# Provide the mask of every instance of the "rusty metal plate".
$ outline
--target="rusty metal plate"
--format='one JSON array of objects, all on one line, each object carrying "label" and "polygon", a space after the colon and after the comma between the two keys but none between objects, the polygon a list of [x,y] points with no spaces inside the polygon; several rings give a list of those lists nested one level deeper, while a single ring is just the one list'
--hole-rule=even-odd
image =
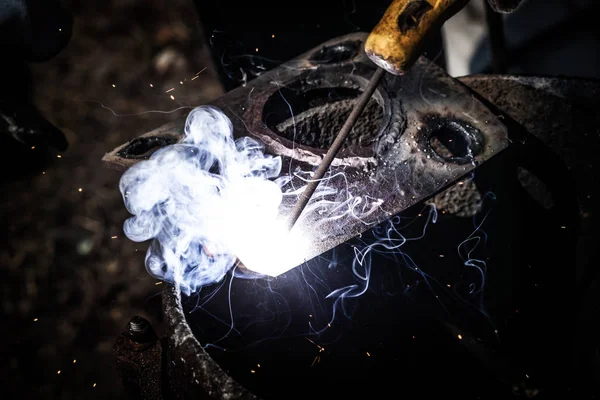
[{"label": "rusty metal plate", "polygon": [[[535,139],[546,143],[574,173],[583,214],[580,226],[591,249],[597,246],[589,213],[596,202],[591,194],[595,177],[593,165],[594,154],[600,135],[597,110],[599,88],[598,82],[575,79],[565,79],[492,75],[464,77],[459,80],[504,112],[505,118],[512,118],[519,126],[524,126],[531,135],[527,142],[531,143]],[[242,387],[214,361],[200,343],[201,337],[194,337],[192,325],[199,321],[184,313],[188,311],[182,303],[181,292],[171,285],[165,285],[162,293],[163,307],[173,361],[177,364],[174,370],[187,372],[185,380],[177,381],[176,387],[188,387],[193,394],[188,398],[198,398],[208,391],[216,398],[255,399],[255,395],[246,387]],[[486,228],[486,235],[490,235],[490,243],[502,242],[497,248],[510,254],[515,249],[504,247],[511,241],[522,244],[538,261],[539,269],[531,269],[530,260],[519,251],[517,259],[492,257],[491,247],[485,251],[491,258],[490,267],[504,273],[508,271],[511,278],[494,282],[494,277],[486,283],[489,297],[496,290],[508,299],[511,313],[520,296],[509,294],[520,282],[510,271],[525,271],[535,278],[528,281],[527,285],[534,284],[535,290],[527,289],[522,292],[532,293],[536,306],[551,311],[553,317],[546,322],[553,325],[559,310],[572,311],[570,304],[562,296],[555,306],[549,307],[547,302],[555,298],[555,287],[563,287],[560,274],[556,274],[556,270],[546,268],[553,263],[544,262],[543,254],[537,253],[530,242],[518,236],[531,236],[530,230],[512,226],[511,221],[500,216],[502,230],[499,238],[497,230]],[[516,351],[518,355],[505,364],[504,359],[512,349],[503,341],[499,351],[493,351],[493,344],[479,355],[486,359],[475,367],[502,378],[500,387],[488,383],[486,392],[493,396],[501,392],[505,386],[517,396],[538,389],[540,372],[536,370],[537,380],[523,380],[521,360],[526,360],[526,369],[531,373],[531,356],[523,350],[524,336],[528,336],[533,343],[540,336],[533,332],[515,331],[514,337],[520,344]],[[453,393],[452,389],[440,383],[440,378],[427,369],[417,367],[407,354],[403,353],[397,358],[403,361],[388,365],[395,378],[402,377],[402,382],[411,384],[402,386],[404,397],[424,398],[423,388],[413,379],[422,374],[425,385],[436,386],[445,394]],[[529,147],[521,160],[530,168],[536,166],[532,171],[551,183],[557,183],[554,192],[571,198],[574,192],[562,176],[554,174],[559,163],[548,163],[546,159],[541,159]],[[506,163],[507,159],[497,158],[480,171],[480,175],[503,176],[517,178],[515,168],[521,164],[513,161]],[[511,199],[514,194],[510,185],[506,198],[500,202],[508,214],[523,222],[521,226],[538,226],[528,218],[523,218],[522,196]],[[555,235],[555,231],[548,230],[549,237],[556,236],[558,241],[563,241],[560,254],[567,258],[571,257],[565,229],[557,229],[563,234]],[[248,299],[248,290],[244,289],[239,279],[232,284],[237,286],[236,296],[244,303],[250,303],[254,308],[256,304]],[[545,390],[572,392],[572,386],[568,381],[557,379],[557,386]],[[422,243],[423,248],[436,255],[436,238],[429,232],[428,241]],[[414,325],[414,321],[404,321],[400,309],[394,309],[393,318],[400,325]],[[346,382],[368,382],[367,390],[372,391],[375,383],[366,377],[356,380],[343,376]],[[555,214],[549,219],[543,213],[540,218],[548,220],[558,228],[565,222]],[[455,348],[450,346],[446,348],[456,368],[460,357]],[[540,301],[539,283],[546,278],[547,300]],[[413,347],[412,343],[395,330],[394,341],[404,341],[407,350]],[[460,344],[474,355],[480,350],[472,347],[470,340],[461,340]],[[327,387],[332,386],[338,391],[330,376],[323,373],[319,382],[327,381]],[[553,327],[550,331],[558,338],[566,338],[564,330]],[[589,353],[589,341],[579,340],[583,355]],[[555,372],[561,370],[553,368],[551,360],[543,359],[537,361]],[[418,359],[426,359],[423,365],[431,361],[432,353],[419,353]],[[324,271],[324,277],[339,276],[336,270]],[[458,233],[448,226],[450,220],[446,218],[444,232]],[[397,379],[388,382],[391,392],[398,386]],[[534,327],[539,320],[533,321],[527,317],[528,324]],[[375,269],[380,272],[386,268],[378,263]],[[547,257],[556,258],[557,252],[550,252]],[[528,346],[527,351],[535,351],[536,345]],[[539,331],[546,329],[546,324],[540,324]],[[534,313],[537,319],[545,310]],[[415,375],[407,376],[407,371],[413,370]],[[360,393],[354,384],[350,390]],[[492,308],[498,312],[499,307],[497,302]],[[465,393],[462,388],[457,392],[464,397]],[[365,369],[369,369],[373,364],[365,363]],[[569,341],[563,341],[570,352]],[[548,246],[549,241],[540,241],[544,246]],[[370,330],[377,331],[374,325],[369,325]],[[355,335],[357,331],[349,331],[347,335]],[[557,262],[561,265],[572,265],[567,262]],[[282,391],[282,396],[289,396],[289,392]],[[473,387],[472,381],[464,386]],[[591,332],[584,327],[581,332]],[[478,340],[479,345],[489,346]],[[523,329],[520,321],[517,329]],[[486,397],[483,392],[478,392],[482,397]],[[420,297],[417,303],[424,302]],[[411,387],[416,393],[412,396]],[[572,331],[570,324],[566,329]],[[307,386],[313,382],[306,381]],[[201,325],[205,328],[211,325]]]},{"label": "rusty metal plate", "polygon": [[[310,203],[330,199],[335,206],[308,207],[295,226],[310,239],[311,246],[305,257],[309,260],[361,233],[418,202],[434,195],[507,147],[509,143],[507,129],[497,117],[471,94],[469,90],[426,58],[421,57],[410,72],[402,76],[385,75],[373,97],[332,166],[327,186],[332,189],[330,196],[314,196]],[[283,160],[282,174],[292,173],[293,177],[287,187],[289,191],[303,186],[308,172],[316,168],[376,67],[365,56],[362,46],[368,34],[358,33],[335,38],[211,102],[232,120],[235,137],[250,136],[264,143],[267,153],[281,156]],[[143,159],[159,148],[181,140],[185,119],[161,127],[120,146],[104,156],[103,161],[109,167],[123,170]],[[286,195],[280,208],[280,216],[287,217],[298,197]]]}]

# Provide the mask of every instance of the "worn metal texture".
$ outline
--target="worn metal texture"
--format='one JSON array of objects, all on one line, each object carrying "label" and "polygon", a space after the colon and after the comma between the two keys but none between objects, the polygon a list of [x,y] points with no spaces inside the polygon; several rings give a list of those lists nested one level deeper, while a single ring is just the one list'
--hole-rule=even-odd
[{"label": "worn metal texture", "polygon": [[[573,177],[576,181],[577,195],[582,210],[589,209],[595,200],[592,195],[592,190],[597,184],[597,175],[594,168],[594,162],[600,141],[600,100],[600,86],[598,81],[589,79],[540,77],[505,75],[501,76],[489,75],[473,75],[459,79],[474,92],[484,97],[501,111],[506,113],[520,124],[532,135],[557,154],[561,161],[574,173]],[[546,184],[554,184],[560,188],[561,183],[544,173],[544,168],[538,166],[540,176]],[[542,187],[534,190],[543,191]]]},{"label": "worn metal texture", "polygon": [[597,291],[592,290],[598,281],[598,213],[599,199],[595,190],[598,184],[598,160],[597,153],[600,143],[600,81],[590,79],[519,76],[497,76],[475,75],[459,79],[475,92],[491,103],[499,112],[503,112],[523,127],[531,135],[516,146],[519,162],[516,174],[519,181],[529,196],[543,208],[551,210],[550,218],[565,221],[555,210],[560,209],[570,209],[574,212],[562,228],[571,232],[571,238],[560,245],[559,253],[569,255],[565,263],[547,264],[555,274],[567,271],[572,278],[575,271],[574,285],[566,283],[555,290],[561,294],[561,300],[555,302],[549,301],[545,305],[554,312],[553,318],[557,320],[575,320],[576,324],[568,324],[556,331],[571,343],[568,355],[559,350],[553,356],[569,365],[571,384],[577,394],[597,392],[599,382],[597,348],[598,329],[595,322],[597,318]]},{"label": "worn metal texture", "polygon": [[[599,116],[593,111],[598,109],[599,82],[563,79],[504,76],[474,76],[459,79],[494,105],[498,105],[498,112],[505,113],[505,118],[512,118],[517,123],[526,127],[531,138],[543,142],[574,172],[587,171],[589,175],[580,177],[577,187],[580,194],[581,219],[589,224],[589,216],[585,212],[591,209],[590,191],[595,186],[587,184],[586,179],[595,179],[593,172],[593,157],[589,157],[599,143]],[[163,311],[166,317],[167,331],[169,338],[169,352],[178,365],[187,370],[184,380],[178,381],[181,386],[189,385],[198,393],[212,391],[214,398],[255,398],[248,390],[234,383],[202,347],[186,322],[179,291],[170,284],[163,289]],[[545,176],[543,170],[550,169],[542,164],[528,166],[540,176],[534,182],[524,181],[525,189],[535,194],[537,184],[552,185],[552,180]],[[592,321],[588,322],[583,337],[579,336],[582,358],[590,358],[589,352],[585,353],[585,345],[593,335]],[[515,393],[529,390],[524,386],[515,387]],[[593,245],[593,239],[584,237],[584,244]],[[214,391],[215,387],[225,388],[220,391]],[[542,195],[540,205],[545,202]],[[586,231],[582,226],[584,236]]]},{"label": "worn metal texture", "polygon": [[179,387],[183,394],[183,399],[218,399],[241,400],[256,400],[256,396],[234,380],[213,360],[196,339],[186,321],[181,301],[181,293],[173,286],[169,285],[164,288],[162,299],[165,319],[168,327],[167,338],[170,362],[172,366],[170,377],[172,383],[176,382],[173,386]]},{"label": "worn metal texture", "polygon": [[[524,155],[527,160],[527,144],[536,140],[551,148],[576,176],[583,240],[581,253],[587,253],[594,245],[590,213],[592,202],[591,190],[596,182],[593,153],[598,144],[598,83],[583,80],[506,76],[476,76],[459,78],[466,87],[462,87],[424,59],[420,59],[410,74],[400,77],[387,76],[364,114],[363,124],[358,127],[334,164],[334,171],[344,171],[356,196],[381,196],[391,215],[430,196],[509,145],[506,127],[471,94],[477,93],[487,105],[527,130],[531,140],[525,138]],[[250,135],[264,142],[268,152],[283,156],[285,171],[298,167],[308,171],[317,165],[374,68],[361,52],[362,41],[367,36],[359,34],[333,40],[213,102],[232,119],[236,136]],[[166,286],[163,292],[163,308],[166,320],[168,351],[164,354],[171,395],[178,398],[252,399],[257,397],[230,377],[203,348],[186,321],[179,292],[172,286]],[[184,120],[162,127],[120,147],[103,158],[108,165],[122,170],[147,157],[155,150],[180,139]],[[560,193],[562,184],[551,176],[553,169],[530,153],[530,163],[525,163],[520,174],[524,187],[544,208],[561,199],[547,193]],[[313,237],[317,254],[387,218],[388,214],[379,214],[365,225],[349,220],[318,232],[324,240]],[[474,157],[454,155],[430,137],[439,132],[457,134],[467,142],[466,149],[475,150]],[[281,207],[284,215],[294,204],[290,202]],[[295,125],[290,122],[289,105],[295,114]],[[590,333],[579,338],[581,343],[588,341]],[[582,345],[580,357],[588,358]],[[595,332],[590,321],[588,332]],[[449,194],[449,203],[457,200]],[[310,217],[303,222],[310,226]]]},{"label": "worn metal texture", "polygon": [[117,367],[123,380],[124,385],[130,399],[155,400],[162,400],[163,371],[163,347],[148,321],[140,317],[134,316],[123,333],[116,339],[113,349],[117,362]]},{"label": "worn metal texture", "polygon": [[[459,79],[465,84],[525,128],[531,135],[531,140],[526,140],[521,147],[521,164],[518,173],[519,180],[530,196],[544,208],[550,208],[565,202],[565,197],[575,195],[577,219],[572,228],[576,230],[577,246],[575,259],[577,304],[582,308],[581,315],[594,315],[590,309],[595,303],[590,298],[590,289],[598,278],[597,257],[597,211],[599,199],[595,192],[599,180],[597,153],[600,143],[600,81],[589,79],[513,76],[497,76],[475,75]],[[585,346],[598,333],[590,319],[582,323],[585,328],[578,330],[574,342],[581,359],[588,359],[591,364],[598,361],[591,360],[591,352]],[[558,175],[554,165],[557,161],[565,166],[570,176]],[[551,150],[553,158],[534,150],[540,144]]]},{"label": "worn metal texture", "polygon": [[[421,57],[409,72],[402,76],[386,75],[375,92],[371,103],[358,121],[354,133],[332,164],[330,176],[338,177],[325,182],[339,194],[353,198],[353,210],[346,208],[343,215],[328,215],[335,218],[335,223],[323,222],[324,216],[314,210],[303,214],[294,228],[310,239],[311,247],[305,258],[309,260],[361,233],[418,202],[433,195],[507,147],[509,143],[506,126],[464,87],[427,59]],[[264,143],[267,153],[282,156],[284,175],[299,170],[311,171],[319,164],[354,102],[376,68],[365,55],[362,47],[367,34],[357,33],[334,39],[226,94],[212,103],[223,111],[233,122],[235,137],[250,136]],[[149,156],[156,149],[181,138],[183,124],[182,120],[159,128],[117,148],[102,159],[108,166],[122,170]],[[438,154],[430,144],[433,136],[459,145],[450,156]],[[285,196],[279,212],[286,219],[297,200],[295,196]],[[301,187],[306,183],[295,174],[288,187]],[[292,129],[292,116],[296,127]]]},{"label": "worn metal texture", "polygon": [[[591,196],[591,190],[597,183],[598,176],[594,171],[595,154],[600,144],[600,115],[597,111],[600,107],[600,82],[591,79],[546,77],[507,75],[473,75],[457,78],[474,92],[482,96],[501,112],[505,113],[524,127],[526,131],[556,153],[562,162],[574,173],[573,177],[576,181],[577,195],[582,215],[590,210],[595,199]],[[519,181],[528,192],[542,207],[548,209],[555,205],[548,186],[554,182],[560,187],[561,181],[556,182],[551,174],[544,173],[543,162],[537,163],[534,159],[534,154],[530,153],[527,158],[531,160],[528,167],[540,170],[536,175],[522,165],[517,172]],[[469,180],[464,180],[463,186],[456,184],[441,192],[429,201],[439,209],[451,212],[471,214],[470,210],[477,210],[478,193],[468,184]],[[537,175],[544,176],[544,182]]]}]

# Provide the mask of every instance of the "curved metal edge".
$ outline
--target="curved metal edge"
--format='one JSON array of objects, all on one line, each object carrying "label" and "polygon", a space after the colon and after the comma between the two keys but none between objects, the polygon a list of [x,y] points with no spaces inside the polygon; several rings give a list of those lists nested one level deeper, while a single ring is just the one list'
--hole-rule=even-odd
[{"label": "curved metal edge", "polygon": [[314,55],[326,47],[342,44],[346,42],[357,41],[362,42],[357,54],[350,59],[339,62],[334,64],[340,65],[343,64],[349,64],[359,62],[372,65],[371,61],[369,60],[364,51],[364,44],[369,34],[366,32],[354,32],[328,40],[313,48],[282,64],[282,66],[289,68],[297,68],[299,62],[302,69],[316,68],[325,64],[321,63],[315,62],[311,60]]},{"label": "curved metal edge", "polygon": [[181,119],[176,121],[168,123],[135,138],[121,145],[104,155],[102,159],[102,163],[107,168],[123,172],[136,163],[140,161],[140,159],[133,158],[129,159],[120,156],[119,153],[130,144],[133,140],[148,137],[172,137],[179,140],[183,131],[185,123],[185,119]]},{"label": "curved metal edge", "polygon": [[[267,82],[274,78],[297,79],[301,72],[309,73],[314,70],[334,67],[338,68],[342,66],[364,64],[366,68],[372,64],[363,52],[364,42],[369,34],[362,32],[356,32],[332,39],[306,51],[292,59],[271,70],[243,86],[234,89],[207,103],[220,107],[234,122],[236,118],[229,113],[229,107],[224,107],[223,100],[235,104],[237,98],[246,98],[251,94],[255,87],[269,87]],[[324,47],[340,44],[349,41],[358,41],[363,42],[357,54],[350,59],[331,64],[316,63],[309,60]],[[119,171],[125,171],[141,159],[129,159],[121,157],[117,154],[130,144],[131,140],[104,154],[102,161],[103,165],[108,168]],[[169,136],[181,140],[187,114],[174,121],[167,123],[151,131],[138,136],[135,138],[159,136]],[[306,146],[295,144],[295,151],[302,154],[301,160],[314,153],[313,165],[318,165],[325,151],[313,149]],[[363,77],[364,81],[365,86],[368,79]],[[259,135],[262,140],[266,135]],[[254,132],[248,132],[251,136]],[[280,140],[285,139],[279,136]]]},{"label": "curved metal edge", "polygon": [[[175,363],[182,369],[187,369],[186,376],[186,382],[196,388],[199,393],[209,393],[213,398],[224,399],[258,399],[254,394],[227,375],[202,347],[191,331],[184,315],[180,293],[171,285],[165,285],[162,294],[163,308],[169,339],[169,350]],[[559,97],[571,97],[574,91],[580,93],[580,97],[587,99],[598,99],[597,95],[600,91],[600,83],[596,81],[573,79],[512,76],[475,75],[457,78],[461,82],[493,102],[504,99],[503,111],[515,118],[520,123],[530,126],[533,135],[542,137],[549,134],[547,127],[552,121],[541,118],[542,124],[539,123],[541,115],[537,113],[531,113],[519,106],[518,102],[512,103],[506,99],[507,95],[505,82],[511,82],[515,85],[510,85],[510,97],[517,98],[521,90],[530,87],[538,89],[534,94],[538,96],[542,93]],[[538,98],[539,103],[544,103],[544,98]],[[538,121],[534,126],[533,120]],[[579,131],[583,132],[582,126]]]},{"label": "curved metal edge", "polygon": [[[560,380],[569,380],[570,392],[569,397],[577,398],[579,394],[589,394],[599,386],[598,356],[589,350],[598,344],[598,332],[594,308],[597,303],[590,299],[597,298],[592,286],[600,277],[598,266],[598,243],[597,239],[599,198],[595,195],[599,180],[597,156],[600,140],[600,80],[585,78],[524,76],[516,75],[472,75],[457,79],[523,126],[535,141],[544,145],[566,169],[568,177],[553,176],[554,163],[529,161],[530,154],[525,154],[528,164],[524,166],[545,185],[556,201],[556,193],[566,201],[572,201],[575,196],[579,207],[578,214],[571,222],[575,250],[573,261],[575,279],[574,284],[560,287],[561,297],[560,303],[568,302],[561,314],[553,315],[556,320],[571,319],[575,321],[559,331],[556,337],[562,342],[567,343],[565,350],[558,346],[553,353],[554,359],[572,359],[567,374],[561,374]],[[561,265],[561,271],[571,272]],[[555,313],[562,308],[557,306]],[[563,351],[572,351],[568,355]]]},{"label": "curved metal edge", "polygon": [[162,294],[163,309],[166,323],[168,327],[168,346],[171,359],[179,373],[178,375],[186,382],[177,382],[183,384],[188,384],[191,388],[193,398],[227,399],[232,400],[259,400],[256,396],[228,375],[210,356],[195,337],[187,323],[183,310],[180,293],[173,285],[165,285]]},{"label": "curved metal edge", "polygon": [[[314,167],[319,165],[327,152],[327,149],[320,149],[304,144],[292,141],[267,127],[263,121],[263,113],[267,102],[280,91],[278,86],[267,86],[251,105],[247,110],[246,118],[248,131],[262,141],[266,146],[269,152],[291,159],[296,163],[307,163]],[[319,77],[325,81],[327,76],[335,77],[339,82],[324,83],[315,86],[310,89],[341,87],[363,90],[367,86],[369,81],[368,77],[373,68],[360,64],[346,67],[346,71],[340,71],[341,66],[334,67],[338,69],[335,74],[329,71],[332,67],[324,66],[319,69]],[[364,169],[375,163],[375,157],[370,144],[361,148],[352,148],[342,149],[333,162],[332,166],[348,166],[360,169]],[[310,78],[314,71],[308,70],[300,74],[288,77],[287,80],[281,82],[281,87],[289,87]],[[385,117],[385,110],[390,110],[389,97],[386,92],[379,87],[373,97],[382,109]],[[380,135],[390,118],[382,124],[377,135]]]}]

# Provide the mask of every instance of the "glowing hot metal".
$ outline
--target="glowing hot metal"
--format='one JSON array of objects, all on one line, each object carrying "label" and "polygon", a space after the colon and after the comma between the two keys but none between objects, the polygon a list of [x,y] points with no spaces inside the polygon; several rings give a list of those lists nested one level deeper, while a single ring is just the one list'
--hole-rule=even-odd
[{"label": "glowing hot metal", "polygon": [[[146,266],[151,274],[165,280],[177,282],[184,292],[191,293],[199,287],[221,280],[233,265],[237,257],[250,269],[259,273],[272,275],[284,268],[291,268],[300,263],[307,249],[300,237],[292,245],[277,217],[282,197],[281,187],[287,180],[276,179],[281,171],[281,158],[263,154],[263,145],[246,136],[234,141],[231,122],[218,108],[205,106],[194,109],[188,116],[185,127],[185,136],[180,143],[165,147],[153,154],[150,159],[134,165],[121,177],[120,188],[127,208],[134,216],[124,224],[125,234],[133,241],[153,240],[146,257]],[[265,243],[274,244],[276,251],[266,251]]]},{"label": "glowing hot metal", "polygon": [[[236,245],[235,254],[248,268],[270,276],[280,274],[305,259],[309,260],[442,190],[508,146],[507,127],[463,86],[423,57],[403,76],[385,75],[373,93],[372,111],[382,110],[378,115],[363,115],[356,126],[371,127],[359,138],[352,138],[340,150],[294,227],[298,236],[293,238],[279,233],[285,229],[300,194],[312,177],[308,174],[321,164],[331,143],[324,140],[339,131],[338,122],[347,120],[348,101],[356,101],[357,94],[364,92],[376,68],[361,50],[367,34],[353,34],[332,40],[230,92],[213,102],[229,118],[235,141],[245,136],[264,146],[264,152],[281,160],[278,185],[281,195],[276,218],[254,218],[253,225],[244,226],[235,211],[222,217],[210,216],[220,238]],[[105,164],[123,170],[149,158],[156,149],[173,144],[182,145],[187,137],[182,135],[184,120],[161,127],[119,147],[104,157]],[[439,153],[429,141],[435,139],[451,138],[453,144],[461,144],[465,147],[450,154]],[[256,189],[249,189],[228,204],[237,204],[241,209],[252,210],[245,202],[256,202]],[[322,49],[341,49],[344,57],[321,57]],[[148,269],[163,273],[164,264],[149,257]],[[179,270],[190,283],[199,269],[190,267]],[[177,178],[174,174],[167,181],[174,191]],[[190,246],[179,241],[179,253]],[[192,290],[202,284],[201,280],[185,289]],[[273,210],[277,201],[272,201],[267,208]],[[163,250],[153,245],[151,253]],[[180,214],[182,207],[171,207]],[[165,275],[164,279],[172,281],[174,277]],[[295,130],[296,124],[303,124],[301,129]]]}]

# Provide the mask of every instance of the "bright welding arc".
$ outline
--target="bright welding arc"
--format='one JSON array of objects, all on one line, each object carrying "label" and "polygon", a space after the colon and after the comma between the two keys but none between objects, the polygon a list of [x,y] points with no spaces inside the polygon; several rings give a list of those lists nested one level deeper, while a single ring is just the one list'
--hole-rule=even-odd
[{"label": "bright welding arc", "polygon": [[[250,137],[233,138],[232,123],[221,111],[214,107],[203,106],[193,109],[186,121],[185,136],[180,143],[162,148],[154,153],[148,160],[137,163],[121,177],[120,187],[126,207],[134,216],[125,222],[124,231],[127,237],[138,242],[153,239],[146,257],[146,267],[152,275],[176,284],[186,295],[194,292],[202,286],[221,281],[239,258],[247,268],[259,273],[264,273],[275,269],[274,265],[288,269],[302,263],[305,250],[303,237],[290,239],[283,221],[278,220],[279,206],[282,200],[281,187],[288,179],[278,179],[282,165],[281,158],[264,154],[263,145]],[[276,250],[268,252],[263,251],[266,243]]]}]

